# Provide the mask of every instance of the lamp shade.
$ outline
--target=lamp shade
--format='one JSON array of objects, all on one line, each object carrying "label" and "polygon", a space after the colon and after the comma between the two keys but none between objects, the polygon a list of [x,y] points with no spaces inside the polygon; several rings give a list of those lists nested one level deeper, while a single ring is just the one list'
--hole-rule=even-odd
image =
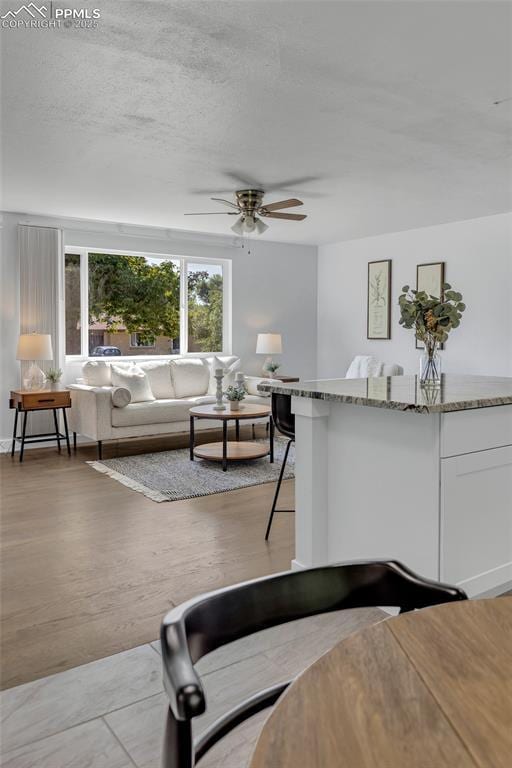
[{"label": "lamp shade", "polygon": [[257,336],[256,354],[257,353],[269,355],[282,353],[282,341],[281,334],[275,333],[262,333]]},{"label": "lamp shade", "polygon": [[20,334],[18,343],[16,359],[21,361],[52,360],[53,358],[52,343],[50,334],[41,334],[34,333],[30,334]]}]

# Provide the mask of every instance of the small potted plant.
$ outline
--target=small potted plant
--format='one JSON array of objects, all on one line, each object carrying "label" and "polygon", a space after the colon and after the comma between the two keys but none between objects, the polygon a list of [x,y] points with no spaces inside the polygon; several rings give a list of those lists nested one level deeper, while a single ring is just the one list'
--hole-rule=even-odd
[{"label": "small potted plant", "polygon": [[240,410],[240,405],[241,401],[245,398],[246,393],[245,388],[243,384],[236,384],[228,387],[224,394],[229,402],[231,411],[236,411]]},{"label": "small potted plant", "polygon": [[264,370],[269,373],[268,374],[270,378],[274,378],[277,371],[280,367],[280,364],[272,360],[271,360],[267,362],[266,361],[264,368]]},{"label": "small potted plant", "polygon": [[58,385],[63,374],[62,370],[59,368],[50,368],[46,373],[46,380],[49,384],[51,388],[56,388]]},{"label": "small potted plant", "polygon": [[399,322],[404,328],[415,328],[416,338],[424,344],[425,351],[420,360],[420,384],[425,387],[430,386],[439,386],[441,378],[441,363],[438,351],[438,346],[446,341],[451,330],[458,327],[466,306],[462,300],[462,294],[452,289],[450,284],[443,283],[443,296],[439,298],[422,291],[413,290],[407,285],[402,288],[403,293],[399,297],[399,304],[401,316]]}]

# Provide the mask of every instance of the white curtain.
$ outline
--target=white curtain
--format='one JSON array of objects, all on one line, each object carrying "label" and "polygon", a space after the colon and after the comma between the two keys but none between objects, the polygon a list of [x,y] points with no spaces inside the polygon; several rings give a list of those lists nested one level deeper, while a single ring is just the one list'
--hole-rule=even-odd
[{"label": "white curtain", "polygon": [[[61,279],[62,230],[54,228],[19,225],[18,234],[20,269],[20,333],[29,333],[34,332],[51,334],[54,359],[50,361],[36,361],[44,371],[52,367],[63,368],[63,345],[64,341],[61,337],[60,318],[62,310],[63,290]],[[27,435],[53,430],[53,415],[49,412],[37,413],[33,412],[28,415],[27,428]],[[21,381],[30,363],[21,362]]]}]

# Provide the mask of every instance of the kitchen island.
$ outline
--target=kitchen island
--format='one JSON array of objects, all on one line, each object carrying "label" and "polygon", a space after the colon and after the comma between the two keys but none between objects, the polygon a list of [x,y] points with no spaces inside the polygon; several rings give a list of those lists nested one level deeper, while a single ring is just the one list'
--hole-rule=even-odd
[{"label": "kitchen island", "polygon": [[290,395],[296,420],[296,551],[292,567],[303,568],[356,559],[397,559],[422,575],[462,586],[469,595],[498,594],[512,587],[512,378],[443,375],[440,389],[424,390],[415,376],[325,380],[286,384],[266,382],[259,385],[259,390]]}]

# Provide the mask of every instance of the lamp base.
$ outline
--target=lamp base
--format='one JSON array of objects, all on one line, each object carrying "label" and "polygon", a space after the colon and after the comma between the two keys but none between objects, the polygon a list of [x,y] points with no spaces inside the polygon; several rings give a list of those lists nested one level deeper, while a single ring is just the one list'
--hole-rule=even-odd
[{"label": "lamp base", "polygon": [[[273,359],[269,355],[265,360],[262,367],[262,373],[264,377],[269,378],[276,378],[276,372],[280,366],[278,365],[274,368],[274,363]],[[274,370],[268,370],[270,365]]]},{"label": "lamp base", "polygon": [[39,366],[33,361],[30,366],[26,376],[23,380],[24,385],[27,389],[34,390],[43,388],[46,378],[45,374]]}]

